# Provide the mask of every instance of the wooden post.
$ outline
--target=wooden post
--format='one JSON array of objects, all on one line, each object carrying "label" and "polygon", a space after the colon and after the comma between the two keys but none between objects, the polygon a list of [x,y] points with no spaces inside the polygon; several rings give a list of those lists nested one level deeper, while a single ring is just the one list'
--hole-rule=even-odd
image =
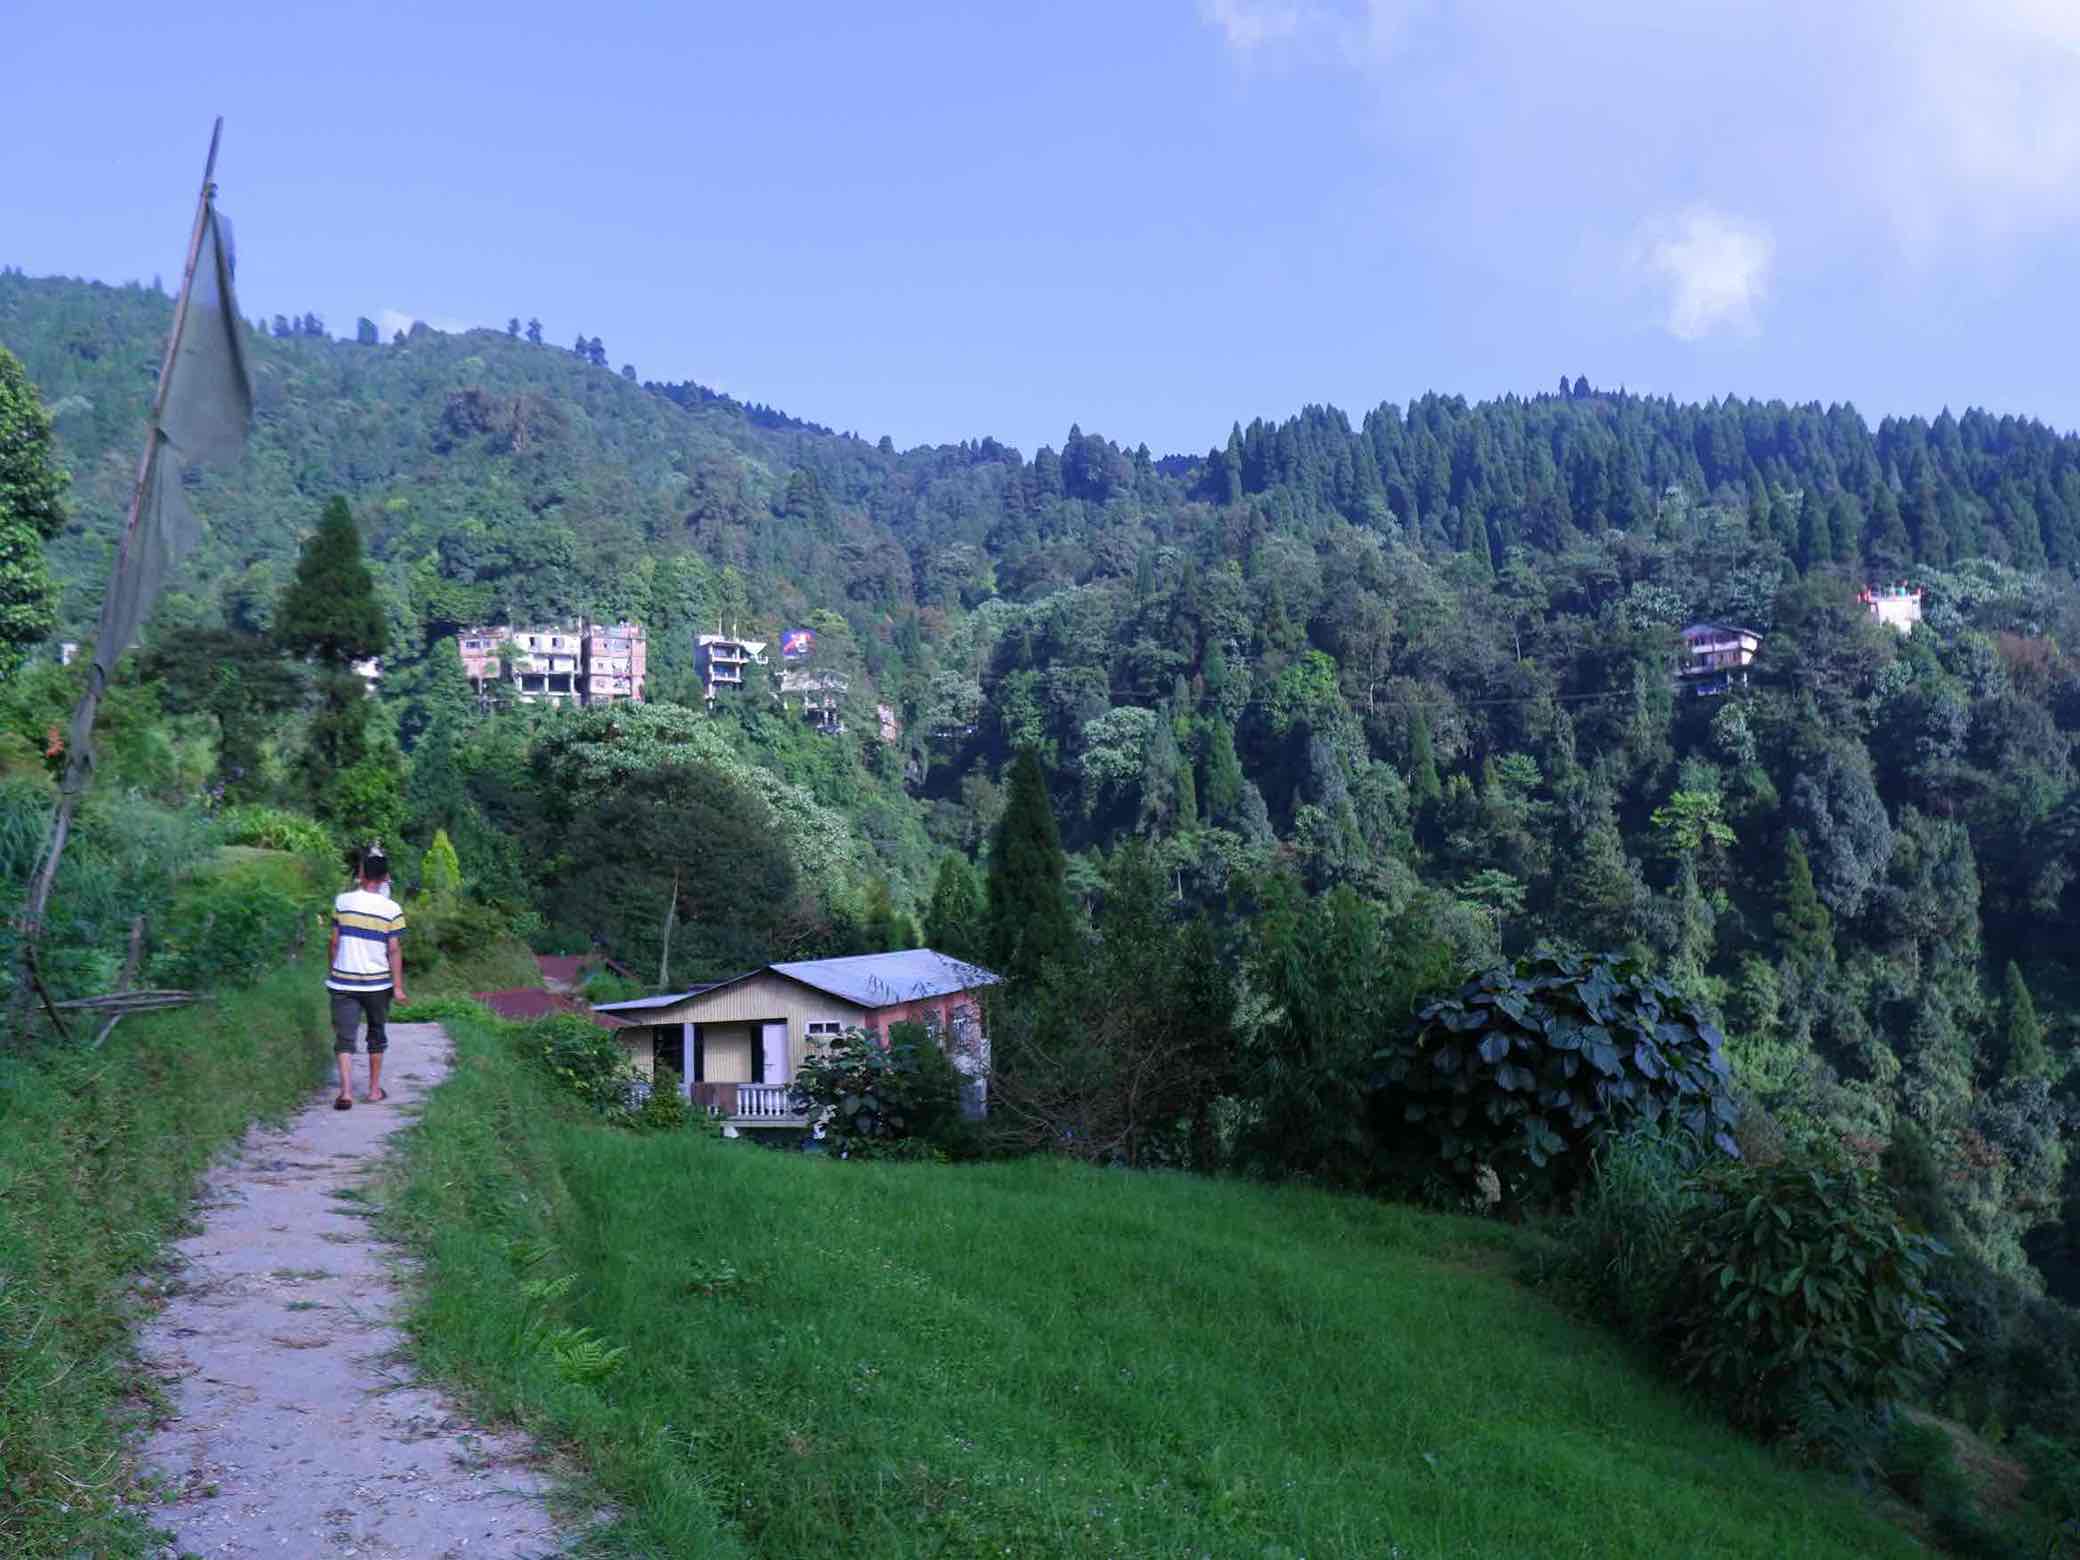
[{"label": "wooden post", "polygon": [[91,763],[91,728],[107,679],[101,663],[105,654],[111,667],[121,653],[121,646],[112,651],[104,644],[117,595],[115,586],[131,562],[142,511],[159,452],[161,422],[170,378],[185,326],[191,289],[214,189],[213,178],[223,121],[221,115],[215,119],[174,317],[154,397],[128,515],[105,596],[96,653],[88,668],[86,688],[75,710],[72,731],[81,735],[69,751],[57,809],[44,855],[33,878],[31,892],[21,920],[23,945],[16,982],[15,1025],[19,1030],[27,1015],[27,987],[54,883],[77,804],[86,787]]}]

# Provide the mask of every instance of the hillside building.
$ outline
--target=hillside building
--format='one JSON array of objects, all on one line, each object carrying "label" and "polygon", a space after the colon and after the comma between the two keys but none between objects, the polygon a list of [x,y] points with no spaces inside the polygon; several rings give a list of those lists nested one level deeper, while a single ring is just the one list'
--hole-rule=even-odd
[{"label": "hillside building", "polygon": [[577,625],[520,626],[504,625],[464,628],[456,639],[466,675],[481,698],[495,685],[507,686],[521,703],[603,705],[625,700],[642,703],[646,695],[647,649],[643,625],[624,621],[609,625],[581,620]]},{"label": "hillside building", "polygon": [[767,642],[741,638],[734,631],[725,635],[719,632],[696,635],[696,665],[703,682],[705,698],[712,703],[719,691],[742,690],[746,666],[763,666],[767,664]]},{"label": "hillside building", "polygon": [[1686,626],[1681,632],[1682,648],[1676,671],[1676,684],[1700,696],[1722,695],[1734,686],[1746,685],[1747,670],[1759,650],[1762,638],[1757,631],[1735,625],[1701,622]]},{"label": "hillside building", "polygon": [[1868,587],[1860,593],[1859,600],[1877,621],[1903,634],[1911,634],[1923,617],[1923,590],[1902,584]]},{"label": "hillside building", "polygon": [[925,947],[896,952],[774,964],[724,981],[665,995],[598,1004],[593,1011],[620,1026],[615,1033],[633,1067],[659,1087],[667,1083],[734,1131],[760,1129],[813,1130],[817,1124],[798,1111],[790,1088],[804,1060],[848,1030],[860,1029],[885,1041],[895,1022],[924,1023],[963,1076],[963,1108],[972,1117],[985,1113],[990,1046],[982,1026],[982,993],[1002,980],[997,974]]}]

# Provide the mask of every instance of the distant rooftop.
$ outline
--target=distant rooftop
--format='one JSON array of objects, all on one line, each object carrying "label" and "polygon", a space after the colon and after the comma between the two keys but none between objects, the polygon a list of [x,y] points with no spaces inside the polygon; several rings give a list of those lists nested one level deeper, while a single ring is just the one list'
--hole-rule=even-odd
[{"label": "distant rooftop", "polygon": [[631,1013],[673,1006],[694,996],[748,979],[767,970],[862,1007],[877,1008],[1000,984],[1002,977],[986,969],[925,948],[895,952],[773,964],[726,981],[700,985],[678,993],[595,1005],[595,1013]]},{"label": "distant rooftop", "polygon": [[770,965],[778,973],[862,1006],[876,1007],[959,992],[1002,982],[1000,975],[923,947],[904,951]]}]

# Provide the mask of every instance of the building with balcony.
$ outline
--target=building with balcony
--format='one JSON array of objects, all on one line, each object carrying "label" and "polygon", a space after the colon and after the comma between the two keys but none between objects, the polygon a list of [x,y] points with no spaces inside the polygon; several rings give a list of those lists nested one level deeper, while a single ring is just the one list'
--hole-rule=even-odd
[{"label": "building with balcony", "polygon": [[625,700],[644,701],[647,673],[645,629],[627,621],[608,625],[582,621],[576,625],[525,626],[505,625],[464,628],[456,639],[466,676],[481,697],[488,697],[495,686],[505,686],[522,703],[600,705]]},{"label": "building with balcony", "polygon": [[1760,648],[1761,636],[1757,631],[1739,626],[1714,623],[1695,623],[1684,628],[1680,635],[1682,647],[1676,670],[1676,685],[1700,696],[1721,695],[1735,686],[1745,686],[1748,669]]},{"label": "building with balcony", "polygon": [[790,669],[783,669],[780,675],[780,693],[783,703],[801,708],[805,720],[827,735],[841,734],[845,729],[842,705],[849,690],[849,680],[841,674]]},{"label": "building with balcony", "polygon": [[814,1130],[817,1124],[801,1113],[790,1089],[803,1061],[848,1030],[859,1029],[886,1041],[892,1024],[915,1021],[926,1026],[963,1076],[963,1110],[975,1117],[986,1111],[989,1046],[982,1024],[982,993],[1002,980],[999,975],[924,947],[898,952],[776,964],[727,980],[676,993],[596,1005],[594,1012],[621,1026],[615,1033],[633,1067],[657,1086],[668,1084],[734,1131],[768,1129]]},{"label": "building with balcony", "polygon": [[1923,617],[1923,590],[1902,584],[1868,587],[1859,594],[1859,600],[1877,621],[1903,634],[1911,634]]},{"label": "building with balcony", "polygon": [[767,664],[767,642],[741,638],[734,632],[728,633],[700,634],[696,636],[696,667],[702,679],[706,699],[712,702],[720,691],[742,690],[746,666]]}]

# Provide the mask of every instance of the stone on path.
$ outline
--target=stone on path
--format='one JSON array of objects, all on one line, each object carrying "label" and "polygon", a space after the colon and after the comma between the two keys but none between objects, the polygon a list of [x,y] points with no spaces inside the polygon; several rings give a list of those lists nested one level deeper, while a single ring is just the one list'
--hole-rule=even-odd
[{"label": "stone on path", "polygon": [[414,1382],[399,1326],[405,1301],[391,1267],[398,1254],[372,1239],[368,1203],[354,1199],[396,1131],[450,1067],[449,1041],[437,1024],[392,1024],[383,1080],[389,1100],[365,1104],[365,1058],[356,1057],[356,1102],[349,1112],[334,1110],[336,1079],[282,1130],[252,1129],[235,1158],[212,1173],[199,1210],[203,1229],[177,1243],[176,1294],[143,1332],[146,1366],[163,1384],[174,1411],[143,1448],[143,1467],[164,1481],[166,1503],[151,1516],[178,1536],[172,1552],[217,1557],[535,1557],[562,1547],[542,1501],[550,1482],[522,1439],[476,1427],[443,1394]]}]

